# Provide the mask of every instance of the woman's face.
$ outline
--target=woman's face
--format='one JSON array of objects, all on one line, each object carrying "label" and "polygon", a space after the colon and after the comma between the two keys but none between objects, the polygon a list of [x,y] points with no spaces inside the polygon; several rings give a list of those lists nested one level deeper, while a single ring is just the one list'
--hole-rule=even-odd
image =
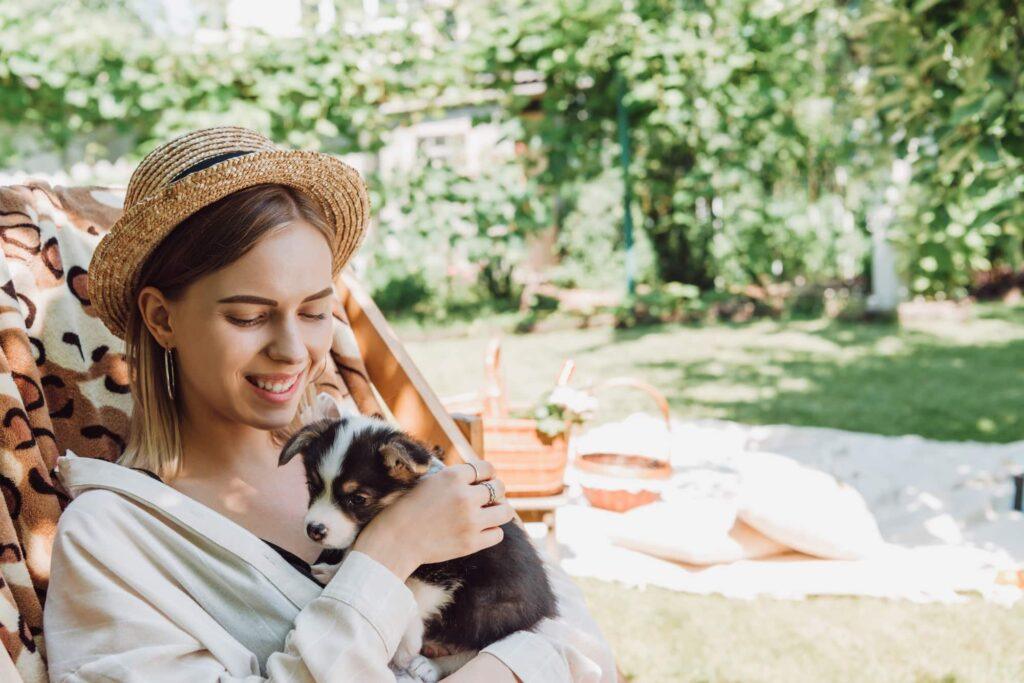
[{"label": "woman's face", "polygon": [[[186,421],[223,420],[265,430],[282,428],[292,421],[304,388],[321,368],[331,344],[333,330],[332,307],[334,296],[331,273],[331,251],[325,237],[315,228],[302,220],[268,235],[238,261],[201,278],[187,288],[180,302],[166,302],[177,363],[177,390],[183,402]],[[264,380],[264,388],[257,387],[258,380]]]}]

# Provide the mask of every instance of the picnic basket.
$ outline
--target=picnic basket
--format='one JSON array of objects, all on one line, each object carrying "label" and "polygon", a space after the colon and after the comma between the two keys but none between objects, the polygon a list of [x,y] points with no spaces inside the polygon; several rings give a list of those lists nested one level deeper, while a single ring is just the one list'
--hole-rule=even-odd
[{"label": "picnic basket", "polygon": [[672,473],[671,457],[672,429],[670,412],[667,400],[654,386],[632,377],[622,376],[607,379],[586,390],[591,396],[603,389],[613,387],[630,387],[642,390],[654,399],[666,423],[666,446],[661,458],[649,454],[595,451],[574,453],[574,466],[580,474],[580,485],[585,497],[594,506],[613,511],[623,512],[661,499],[660,484],[670,478]]},{"label": "picnic basket", "polygon": [[[444,405],[449,411],[481,416],[483,439],[482,458],[494,464],[497,475],[505,485],[508,497],[537,497],[558,495],[564,490],[564,475],[568,459],[568,440],[571,426],[567,423],[565,432],[551,439],[537,428],[537,420],[530,418],[511,417],[509,413],[529,408],[528,404],[510,404],[501,362],[501,339],[495,336],[490,342],[485,356],[483,385],[480,391],[441,399]],[[575,365],[570,359],[563,364],[555,385],[564,385],[568,383]]]}]

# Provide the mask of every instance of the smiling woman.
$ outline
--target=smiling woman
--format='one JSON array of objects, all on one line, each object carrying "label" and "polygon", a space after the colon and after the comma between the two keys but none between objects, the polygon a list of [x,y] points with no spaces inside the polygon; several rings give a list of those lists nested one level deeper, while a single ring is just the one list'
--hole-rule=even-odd
[{"label": "smiling woman", "polygon": [[[69,455],[58,458],[59,480],[75,497],[62,513],[55,537],[44,617],[50,678],[54,681],[274,681],[278,683],[393,680],[414,670],[434,682],[441,670],[419,651],[397,651],[407,629],[414,628],[421,608],[407,580],[418,567],[469,555],[501,542],[514,513],[489,462],[453,465],[433,474],[372,519],[352,540],[335,575],[322,585],[307,564],[337,561],[303,521],[310,503],[303,455],[281,463],[280,449],[305,415],[335,337],[333,282],[365,235],[368,201],[363,183],[354,170],[328,155],[278,149],[256,132],[228,127],[195,131],[154,150],[131,175],[124,213],[97,246],[89,267],[89,296],[104,325],[125,339],[133,406],[126,448],[116,463]],[[518,631],[490,644],[446,680],[610,681],[615,673],[609,650],[593,633],[578,589],[549,565],[566,618]]]},{"label": "smiling woman", "polygon": [[[331,335],[331,263],[327,224],[318,206],[300,192],[285,185],[265,184],[241,190],[207,206],[181,223],[156,249],[140,270],[138,304],[129,314],[125,337],[129,366],[139,369],[130,382],[135,403],[127,446],[118,463],[147,469],[168,480],[182,474],[183,444],[179,428],[185,421],[179,396],[171,398],[165,388],[165,354],[170,354],[177,383],[197,388],[203,411],[229,415],[242,422],[254,419],[272,429],[275,444],[280,445],[296,425],[290,421],[282,425],[280,416],[296,408],[293,400],[300,387],[307,390],[301,402],[310,401],[314,374],[325,363]],[[284,348],[273,349],[274,358],[264,357],[256,368],[259,352],[277,326],[294,325],[296,333]],[[274,374],[297,378],[285,395],[272,390],[279,378],[263,378],[264,389],[244,379]],[[284,295],[281,301],[253,291],[253,283],[263,283]],[[176,328],[177,344],[167,341],[169,322]]]}]

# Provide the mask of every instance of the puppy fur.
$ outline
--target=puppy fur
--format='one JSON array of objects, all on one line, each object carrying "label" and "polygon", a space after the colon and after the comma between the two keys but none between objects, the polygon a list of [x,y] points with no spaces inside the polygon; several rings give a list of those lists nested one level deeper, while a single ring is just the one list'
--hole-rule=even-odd
[{"label": "puppy fur", "polygon": [[[437,676],[449,674],[487,645],[515,631],[532,628],[543,618],[557,616],[556,600],[540,558],[526,533],[513,521],[502,525],[503,541],[473,554],[439,563],[421,565],[406,581],[419,607],[419,622],[410,626],[393,660],[401,669],[416,665],[424,642],[454,654],[433,660]],[[278,464],[283,465],[301,452],[306,472],[310,502],[305,521],[308,536],[329,548],[349,548],[357,535],[380,511],[414,488],[431,466],[433,456],[421,443],[379,418],[350,413],[342,416],[336,412],[300,428],[283,447]],[[326,572],[320,564],[320,577],[329,578],[338,568]]]}]

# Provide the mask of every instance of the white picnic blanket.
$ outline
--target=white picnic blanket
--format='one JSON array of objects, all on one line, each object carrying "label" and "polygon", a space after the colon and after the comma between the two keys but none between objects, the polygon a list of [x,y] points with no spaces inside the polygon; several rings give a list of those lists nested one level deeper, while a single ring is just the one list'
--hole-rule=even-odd
[{"label": "white picnic blanket", "polygon": [[1024,514],[1012,510],[1012,474],[1024,470],[1024,442],[997,444],[934,441],[915,436],[890,437],[831,429],[785,426],[751,426],[723,420],[672,420],[671,446],[672,478],[663,485],[662,496],[731,495],[739,482],[737,462],[757,451],[778,453],[830,474],[856,488],[865,499],[887,543],[884,551],[864,560],[821,560],[794,552],[771,558],[700,567],[664,560],[613,544],[608,534],[618,514],[589,506],[579,486],[588,477],[571,465],[575,453],[591,451],[666,454],[667,433],[663,418],[636,412],[624,421],[604,424],[572,439],[566,477],[570,502],[556,511],[557,544],[562,566],[572,575],[614,580],[636,586],[655,585],[682,591],[746,598],[761,596],[797,599],[810,595],[859,595],[909,599],[918,602],[958,602],[966,599],[963,593],[975,592],[990,600],[1011,605],[1023,596],[1017,587],[996,584],[996,572],[1024,565]]}]

